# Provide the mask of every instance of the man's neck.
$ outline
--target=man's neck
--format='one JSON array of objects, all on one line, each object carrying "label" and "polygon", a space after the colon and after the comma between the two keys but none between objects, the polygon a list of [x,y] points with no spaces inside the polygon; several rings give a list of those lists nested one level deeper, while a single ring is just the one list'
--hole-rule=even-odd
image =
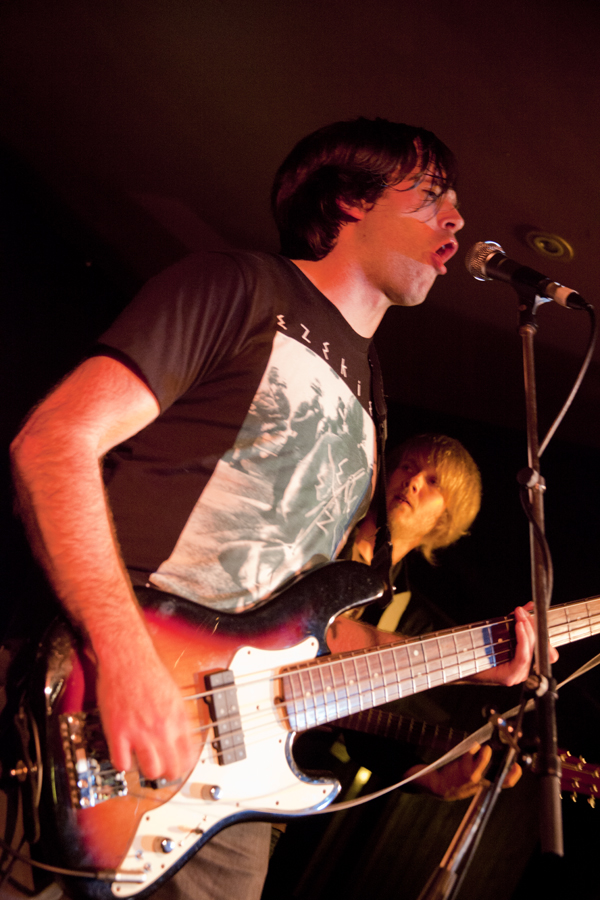
[{"label": "man's neck", "polygon": [[389,300],[369,283],[360,267],[349,257],[344,252],[340,245],[336,245],[327,256],[319,260],[291,260],[313,284],[340,312],[356,332],[363,337],[372,338],[390,304]]},{"label": "man's neck", "polygon": [[[372,560],[377,530],[375,518],[374,514],[369,513],[358,528],[354,542],[353,553],[353,559],[365,562],[370,565]],[[400,539],[397,535],[392,535],[392,565],[395,566],[412,550],[418,545],[418,542],[405,540]]]}]

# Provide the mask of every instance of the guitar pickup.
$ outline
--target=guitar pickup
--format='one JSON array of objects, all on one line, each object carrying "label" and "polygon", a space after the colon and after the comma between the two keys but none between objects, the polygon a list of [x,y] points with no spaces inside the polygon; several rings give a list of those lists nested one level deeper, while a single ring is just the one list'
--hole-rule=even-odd
[{"label": "guitar pickup", "polygon": [[215,736],[213,746],[217,753],[218,765],[225,765],[246,759],[246,752],[233,671],[229,670],[223,670],[205,675],[205,686],[210,695],[206,699],[209,706]]}]

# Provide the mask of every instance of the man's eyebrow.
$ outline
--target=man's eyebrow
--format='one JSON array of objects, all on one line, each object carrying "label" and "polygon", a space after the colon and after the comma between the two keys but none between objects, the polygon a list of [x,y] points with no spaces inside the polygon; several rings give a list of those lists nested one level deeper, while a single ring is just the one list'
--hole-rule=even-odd
[{"label": "man's eyebrow", "polygon": [[422,171],[408,176],[407,180],[411,182],[415,186],[422,182],[427,180],[432,183],[444,184],[445,178],[442,174],[425,172]]}]

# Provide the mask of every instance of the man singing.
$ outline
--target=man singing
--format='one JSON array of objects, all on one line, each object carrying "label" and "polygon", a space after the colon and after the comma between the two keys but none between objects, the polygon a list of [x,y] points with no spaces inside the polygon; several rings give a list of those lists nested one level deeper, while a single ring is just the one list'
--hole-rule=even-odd
[{"label": "man singing", "polygon": [[[282,241],[282,255],[254,252],[196,254],[154,278],[101,338],[94,352],[35,409],[13,445],[17,489],[32,543],[59,600],[90,643],[97,665],[97,698],[111,759],[117,769],[129,770],[133,757],[147,779],[185,778],[197,756],[179,689],[154,647],[131,586],[147,586],[220,610],[241,611],[261,603],[293,575],[334,557],[353,525],[364,515],[370,502],[375,454],[371,339],[388,307],[419,305],[458,247],[456,235],[464,224],[456,206],[454,158],[431,132],[382,120],[359,119],[327,126],[300,141],[278,170],[271,198]],[[243,822],[220,833],[155,894],[157,898],[259,898],[265,870],[269,825]],[[496,680],[510,684],[527,677],[534,633],[525,616],[517,621],[518,650],[513,662],[497,669]],[[310,410],[313,447],[303,444],[308,427],[293,427]]]}]

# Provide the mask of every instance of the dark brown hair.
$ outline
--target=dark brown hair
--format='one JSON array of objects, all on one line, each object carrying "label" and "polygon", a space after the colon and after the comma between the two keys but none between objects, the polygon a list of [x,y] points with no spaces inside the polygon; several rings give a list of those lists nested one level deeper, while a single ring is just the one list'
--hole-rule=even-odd
[{"label": "dark brown hair", "polygon": [[378,118],[371,120],[361,117],[355,120],[338,122],[319,129],[301,140],[283,162],[276,175],[271,196],[272,211],[280,233],[281,253],[293,259],[321,259],[329,253],[335,244],[342,224],[355,219],[339,205],[353,206],[359,203],[374,204],[387,186],[397,184],[415,169],[433,174],[442,195],[456,184],[456,166],[453,154],[434,134],[423,129]]}]

